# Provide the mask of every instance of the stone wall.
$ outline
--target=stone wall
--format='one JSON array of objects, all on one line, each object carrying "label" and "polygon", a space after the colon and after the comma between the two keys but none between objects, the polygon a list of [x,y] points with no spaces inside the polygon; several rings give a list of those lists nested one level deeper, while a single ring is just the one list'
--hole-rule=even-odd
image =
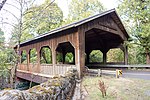
[{"label": "stone wall", "polygon": [[74,70],[72,70],[68,71],[64,76],[56,76],[46,82],[39,85],[33,87],[27,90],[22,91],[18,90],[4,90],[0,92],[0,100],[71,100],[72,96],[74,92],[74,89],[76,85],[76,73],[78,73]]}]

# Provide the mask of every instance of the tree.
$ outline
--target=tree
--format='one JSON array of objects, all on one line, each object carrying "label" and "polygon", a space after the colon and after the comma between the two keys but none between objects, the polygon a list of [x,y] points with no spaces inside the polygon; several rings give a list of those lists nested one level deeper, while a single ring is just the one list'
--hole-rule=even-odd
[{"label": "tree", "polygon": [[0,2],[0,11],[2,9],[7,0],[3,0],[1,4]]},{"label": "tree", "polygon": [[[13,72],[14,71],[11,76],[13,78],[9,81],[11,81],[11,85],[12,89],[14,86],[15,76],[17,67],[19,62],[20,62],[20,57],[21,59],[19,50],[20,48],[20,44],[22,41],[28,39],[26,38],[34,37],[32,36],[36,34],[35,33],[31,34],[27,33],[30,32],[30,31],[27,30],[30,29],[30,27],[28,23],[30,21],[28,20],[25,20],[25,17],[30,14],[33,14],[31,13],[35,11],[32,9],[33,10],[29,9],[32,8],[34,4],[34,1],[36,0],[13,0],[14,4],[8,4],[7,2],[7,6],[8,5],[15,8],[19,14],[15,14],[14,12],[9,11],[9,9],[3,9],[4,12],[5,10],[5,12],[10,14],[13,18],[11,19],[13,19],[15,23],[6,22],[6,20],[2,20],[1,24],[7,24],[11,26],[12,27],[13,27],[12,35],[13,37],[13,42],[18,45],[17,46],[15,52],[16,50],[16,55],[19,55],[15,57],[17,58],[16,59],[15,64],[13,68]],[[48,6],[51,6],[55,0],[50,2],[47,1],[44,6],[41,6],[45,8],[40,8],[40,10],[37,15],[38,16],[32,16],[32,19],[29,19],[31,20],[35,20],[40,16],[43,16],[45,13],[46,12],[48,13],[51,9],[47,10],[48,11],[44,10],[50,7]],[[41,23],[44,21],[42,19],[41,22],[38,23]],[[34,25],[39,24],[35,22]],[[54,9],[55,7],[57,5],[53,6]],[[43,13],[41,15],[41,12],[45,12]],[[36,31],[31,31],[31,32],[35,32]],[[47,16],[49,15],[45,16],[45,19]],[[33,29],[33,28],[31,29],[35,30],[37,29]],[[49,21],[47,20],[46,20],[47,22]],[[47,2],[47,6],[46,4]],[[55,8],[54,10],[56,10]],[[40,17],[42,18],[44,17]],[[49,20],[51,20],[50,18]],[[31,24],[33,24],[32,22]],[[36,28],[35,26],[34,28]]]},{"label": "tree", "polygon": [[99,50],[94,50],[90,53],[89,58],[90,56],[90,62],[95,63],[99,63],[103,61],[103,55],[101,51]]},{"label": "tree", "polygon": [[119,62],[117,63],[121,62],[120,63],[124,61],[124,55],[123,51],[119,48],[114,48],[116,49],[110,49],[107,53],[107,57],[108,55],[107,60],[109,62]]},{"label": "tree", "polygon": [[73,55],[74,57],[73,53],[70,52],[66,54],[65,58],[65,62],[70,63],[75,63],[73,62],[74,58]]},{"label": "tree", "polygon": [[72,22],[84,19],[85,18],[86,18],[95,14],[101,13],[104,9],[104,8],[102,4],[99,0],[72,0],[69,6],[69,18],[68,18],[70,22]]},{"label": "tree", "polygon": [[1,24],[2,23],[3,24],[7,24],[11,26],[12,28],[13,26],[13,31],[12,33],[15,37],[16,42],[15,40],[16,44],[17,42],[16,55],[19,55],[14,57],[16,57],[16,59],[13,69],[12,67],[13,73],[11,73],[11,81],[10,79],[11,83],[11,87],[13,88],[14,87],[15,79],[16,71],[18,64],[20,61],[20,55],[19,51],[21,39],[23,32],[26,28],[24,24],[25,24],[23,21],[24,11],[30,7],[33,3],[35,0],[14,0],[14,2],[13,0],[14,4],[10,4],[8,3],[6,4],[14,8],[19,13],[18,15],[13,13],[14,12],[9,11],[9,9],[4,9],[2,10],[6,12],[4,13],[8,13],[12,16],[12,20],[13,19],[15,23],[10,23],[9,21],[7,22],[6,20],[2,20]]},{"label": "tree", "polygon": [[146,63],[149,64],[150,64],[150,27],[149,29],[150,25],[150,1],[148,0],[124,0],[122,1],[121,2],[121,3],[118,8],[120,12],[120,15],[122,15],[122,18],[126,21],[127,21],[129,26],[128,27],[130,28],[129,31],[131,34],[132,40],[133,38],[133,43],[138,45],[142,47],[144,49],[140,51],[144,51],[144,53],[146,56]]},{"label": "tree", "polygon": [[[63,13],[61,9],[59,8],[57,4],[50,0],[45,0],[45,2],[43,4],[39,5],[35,5],[32,7],[31,7],[25,11],[24,21],[26,22],[26,26],[29,27],[25,30],[29,33],[34,34],[39,34],[37,35],[45,33],[53,29],[60,27],[63,20]],[[51,4],[49,5],[46,4]],[[36,15],[36,19],[35,17]]]},{"label": "tree", "polygon": [[1,77],[0,81],[2,81],[2,85],[1,83],[2,86],[0,86],[1,87],[3,87],[4,83],[4,80],[9,76],[9,72],[7,62],[7,54],[5,54],[1,49],[0,52],[0,79]]},{"label": "tree", "polygon": [[3,45],[5,40],[4,33],[0,28],[0,46],[2,46]]}]

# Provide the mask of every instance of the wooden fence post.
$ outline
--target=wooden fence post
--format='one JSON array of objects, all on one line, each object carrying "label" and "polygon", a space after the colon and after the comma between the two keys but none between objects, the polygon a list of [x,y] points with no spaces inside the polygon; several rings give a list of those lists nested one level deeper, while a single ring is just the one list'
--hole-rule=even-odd
[{"label": "wooden fence post", "polygon": [[116,78],[119,78],[118,69],[116,69]]},{"label": "wooden fence post", "polygon": [[101,77],[102,73],[101,69],[98,69],[98,76]]}]

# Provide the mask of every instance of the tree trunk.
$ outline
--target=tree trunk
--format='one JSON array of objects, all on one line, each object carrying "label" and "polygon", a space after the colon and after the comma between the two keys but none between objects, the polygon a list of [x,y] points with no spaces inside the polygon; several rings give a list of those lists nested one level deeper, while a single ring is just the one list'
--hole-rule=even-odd
[{"label": "tree trunk", "polygon": [[20,61],[20,54],[19,50],[20,46],[20,41],[17,46],[16,52],[17,54],[17,59],[14,66],[13,68],[12,66],[10,79],[11,87],[11,88],[15,88],[15,82],[17,69],[18,65]]},{"label": "tree trunk", "polygon": [[146,64],[150,64],[150,54],[148,53],[146,53]]},{"label": "tree trunk", "polygon": [[146,48],[146,64],[150,64],[150,55],[149,50],[150,49]]},{"label": "tree trunk", "polygon": [[0,2],[0,12],[6,2],[8,0],[3,0],[1,4]]}]

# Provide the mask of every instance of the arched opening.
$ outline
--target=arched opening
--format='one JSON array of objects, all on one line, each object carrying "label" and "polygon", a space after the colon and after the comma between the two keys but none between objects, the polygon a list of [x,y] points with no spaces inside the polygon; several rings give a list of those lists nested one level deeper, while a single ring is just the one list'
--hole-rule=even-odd
[{"label": "arched opening", "polygon": [[27,64],[27,54],[25,50],[24,49],[21,53],[21,63],[23,64]]},{"label": "arched opening", "polygon": [[123,64],[124,62],[124,53],[120,48],[116,48],[114,49],[110,49],[107,53],[107,62],[111,64],[111,63],[114,64],[112,63]]},{"label": "arched opening", "polygon": [[40,53],[40,63],[43,64],[52,64],[52,53],[50,48],[48,47],[50,46],[45,46],[41,48]]},{"label": "arched opening", "polygon": [[103,53],[99,50],[92,50],[92,51],[89,56],[89,62],[92,63],[102,63],[103,61]]},{"label": "arched opening", "polygon": [[37,52],[35,48],[31,49],[29,53],[30,55],[30,61],[29,59],[30,63],[36,63],[37,61]]},{"label": "arched opening", "polygon": [[57,64],[75,64],[75,59],[74,61],[75,57],[75,52],[74,48],[70,42],[65,42],[63,43],[59,43],[56,49],[56,54],[57,62],[56,60]]}]

